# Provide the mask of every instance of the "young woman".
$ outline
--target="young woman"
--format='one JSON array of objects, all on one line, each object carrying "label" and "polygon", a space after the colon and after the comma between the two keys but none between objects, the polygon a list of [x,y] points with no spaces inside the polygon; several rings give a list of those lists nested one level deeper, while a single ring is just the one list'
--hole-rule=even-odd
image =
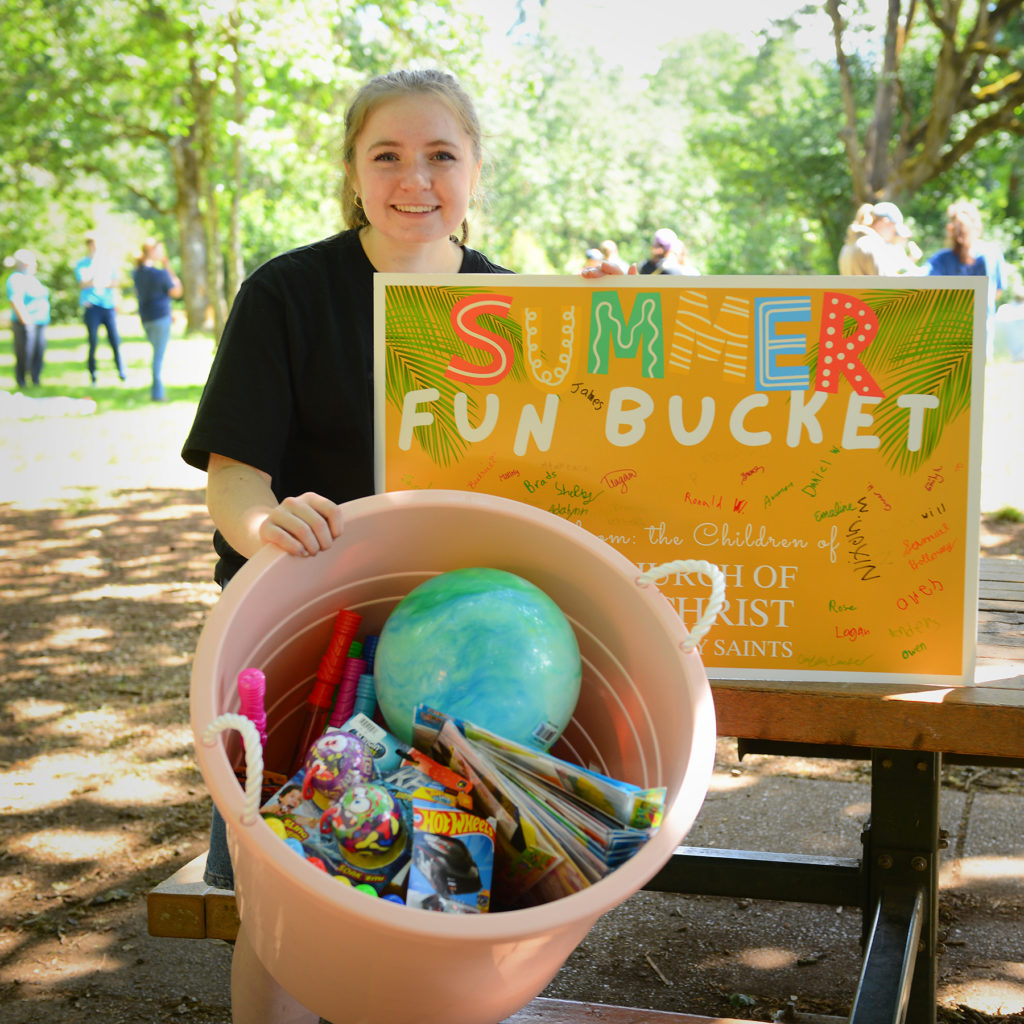
[{"label": "young woman", "polygon": [[[215,577],[223,585],[263,544],[271,543],[296,556],[307,557],[329,548],[342,529],[341,503],[373,493],[373,273],[508,273],[466,245],[468,206],[481,174],[481,130],[471,101],[452,76],[433,70],[397,71],[371,80],[354,98],[345,120],[343,207],[347,231],[272,259],[247,278],[234,303],[182,455],[188,463],[207,472],[207,504],[216,528],[214,543],[219,559]],[[314,1024],[317,1019],[275,984],[254,955],[242,928],[236,943],[232,972],[232,1014],[237,1023]],[[221,820],[215,813],[207,871],[207,884],[234,886]]]},{"label": "young woman", "polygon": [[374,272],[507,273],[467,245],[466,213],[481,169],[481,133],[472,103],[451,76],[435,71],[398,71],[372,80],[356,95],[346,119],[343,202],[348,231],[275,258],[256,271],[243,285],[230,315],[182,457],[208,474],[207,503],[217,529],[218,581],[225,582],[263,543],[272,543],[295,555],[313,555],[329,546],[340,528],[339,503],[373,493],[372,438],[372,281]]}]

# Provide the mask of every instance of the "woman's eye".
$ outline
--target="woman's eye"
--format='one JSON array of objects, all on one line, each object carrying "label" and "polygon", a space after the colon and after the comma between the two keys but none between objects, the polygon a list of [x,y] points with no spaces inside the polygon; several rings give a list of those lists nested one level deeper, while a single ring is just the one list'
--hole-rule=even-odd
[{"label": "woman's eye", "polygon": [[374,162],[390,162],[399,159],[395,153],[387,152],[382,152],[374,156]]},{"label": "woman's eye", "polygon": [[453,161],[457,159],[455,155],[448,151],[439,151],[434,154],[433,159],[437,161]]}]

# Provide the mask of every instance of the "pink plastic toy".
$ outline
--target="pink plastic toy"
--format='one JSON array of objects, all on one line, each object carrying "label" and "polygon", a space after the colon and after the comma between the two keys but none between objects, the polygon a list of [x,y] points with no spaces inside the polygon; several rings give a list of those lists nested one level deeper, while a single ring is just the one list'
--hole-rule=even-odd
[{"label": "pink plastic toy", "polygon": [[366,661],[360,658],[349,657],[346,661],[343,670],[334,705],[329,718],[329,727],[336,728],[348,720],[353,714],[359,679],[366,668]]},{"label": "pink plastic toy", "polygon": [[253,722],[259,732],[261,743],[265,746],[267,738],[267,726],[265,708],[265,700],[266,680],[263,672],[257,668],[248,668],[239,673],[237,682],[240,705],[240,713]]}]

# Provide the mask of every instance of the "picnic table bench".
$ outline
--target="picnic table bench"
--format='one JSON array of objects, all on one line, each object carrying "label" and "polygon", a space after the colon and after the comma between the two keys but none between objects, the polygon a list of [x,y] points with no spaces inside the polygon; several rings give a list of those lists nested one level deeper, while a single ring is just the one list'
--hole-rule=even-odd
[{"label": "picnic table bench", "polygon": [[[863,968],[850,1016],[850,1024],[933,1024],[936,1018],[938,889],[939,857],[944,841],[939,828],[940,777],[943,763],[1024,765],[1024,560],[984,558],[980,562],[977,685],[957,687],[907,683],[797,683],[744,680],[712,682],[719,735],[738,738],[739,751],[871,760],[871,813],[859,859],[681,847],[645,888],[656,891],[859,907],[863,915]],[[233,939],[239,925],[233,893],[204,885],[202,855],[147,894],[149,933],[158,936]],[[708,1024],[708,1017],[538,998],[506,1022],[515,1024]]]}]

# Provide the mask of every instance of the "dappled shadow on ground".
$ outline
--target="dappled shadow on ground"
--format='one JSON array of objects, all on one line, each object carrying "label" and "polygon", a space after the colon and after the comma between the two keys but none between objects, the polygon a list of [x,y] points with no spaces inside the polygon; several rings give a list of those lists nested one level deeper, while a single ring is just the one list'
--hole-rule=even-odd
[{"label": "dappled shadow on ground", "polygon": [[[137,981],[146,975],[144,892],[205,846],[210,804],[195,762],[187,716],[190,662],[202,625],[219,592],[212,582],[211,530],[201,491],[155,490],[119,492],[94,505],[26,511],[7,507],[0,510],[0,594],[5,608],[0,638],[0,1000],[27,1021],[54,999],[62,1003],[59,1019],[122,1019],[118,1001],[103,1002],[113,972],[129,970]],[[151,988],[154,1005],[124,1020],[173,1020],[179,1000]]]},{"label": "dappled shadow on ground", "polygon": [[[0,540],[6,553],[1,578],[6,609],[2,631],[5,698],[59,702],[69,699],[81,704],[84,688],[95,695],[97,706],[116,707],[131,720],[161,724],[162,703],[186,696],[188,667],[198,630],[216,594],[211,578],[210,526],[200,492],[152,491],[120,496],[114,508],[83,507],[73,511],[5,511],[0,522]],[[30,724],[27,734],[15,721],[0,759],[16,760],[22,743],[39,737],[37,723]],[[153,611],[162,601],[174,611]]]},{"label": "dappled shadow on ground", "polygon": [[981,551],[982,556],[1024,558],[1024,521],[997,515],[982,515],[980,531]]},{"label": "dappled shadow on ground", "polygon": [[[0,805],[0,1003],[4,1024],[95,1024],[227,1024],[230,949],[222,943],[150,938],[146,933],[145,892],[205,848],[210,805],[194,756],[188,720],[188,689],[192,653],[209,610],[217,599],[208,519],[199,490],[128,490],[57,509],[0,509]],[[857,977],[859,914],[848,911],[769,903],[641,893],[604,919],[558,976],[551,995],[768,1020],[794,990],[803,992],[800,1010],[845,1011]],[[727,740],[720,740],[717,772],[722,799],[712,792],[689,840],[699,843],[702,828],[741,827],[745,844],[770,825],[778,832],[779,803],[760,805],[793,779],[812,790],[813,807],[788,826],[788,839],[801,851],[817,839],[848,844],[829,855],[855,856],[868,776],[862,763],[749,755],[740,763]],[[952,944],[967,933],[971,940],[943,957],[943,967],[1002,984],[1020,980],[1002,973],[1019,948],[1020,901],[968,881],[944,898],[942,931]],[[992,781],[991,801],[1021,792],[1016,773],[949,767],[946,787],[960,791],[948,804],[955,812]],[[973,1009],[942,1008],[942,1020],[978,1024],[995,1019],[975,1002]],[[832,810],[812,782],[839,785]],[[978,934],[991,936],[995,951],[979,949]]]}]

